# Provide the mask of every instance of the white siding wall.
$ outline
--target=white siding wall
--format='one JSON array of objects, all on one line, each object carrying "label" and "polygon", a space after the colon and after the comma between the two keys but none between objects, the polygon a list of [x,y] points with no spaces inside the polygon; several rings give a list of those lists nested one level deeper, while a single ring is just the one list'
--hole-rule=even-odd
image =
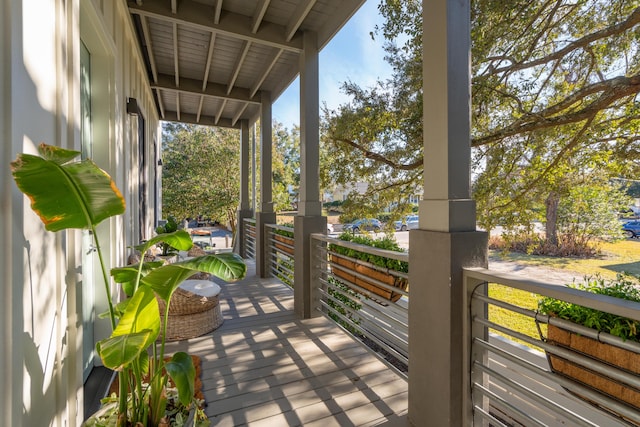
[{"label": "white siding wall", "polygon": [[[133,145],[136,120],[126,114],[127,97],[135,97],[145,116],[149,165],[147,229],[151,231],[152,221],[154,166],[153,139],[157,137],[158,121],[143,65],[140,60],[125,2],[81,0],[3,0],[0,7],[0,135],[2,139],[1,162],[0,213],[0,296],[2,328],[0,334],[0,383],[11,386],[10,399],[0,398],[0,425],[25,426],[47,425],[78,426],[83,418],[81,362],[82,334],[76,285],[80,280],[80,231],[47,233],[13,182],[8,165],[21,152],[35,153],[37,144],[42,142],[79,150],[79,49],[81,37],[91,52],[95,77],[93,89],[94,129],[94,160],[112,175],[129,203],[125,216],[103,223],[99,232],[110,266],[120,264],[126,255],[126,247],[137,242],[137,201],[137,146]],[[100,339],[109,333],[108,323],[96,327],[96,339]],[[96,311],[100,313],[107,303],[102,299]]]}]

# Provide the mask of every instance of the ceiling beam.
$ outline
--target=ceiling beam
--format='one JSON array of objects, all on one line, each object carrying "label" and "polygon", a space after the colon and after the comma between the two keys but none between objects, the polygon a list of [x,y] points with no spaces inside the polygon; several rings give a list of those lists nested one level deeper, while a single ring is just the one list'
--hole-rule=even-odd
[{"label": "ceiling beam", "polygon": [[258,30],[270,3],[270,0],[260,0],[257,4],[252,21],[251,32],[255,34]]},{"label": "ceiling beam", "polygon": [[252,18],[234,13],[225,13],[217,25],[211,20],[212,7],[191,1],[183,0],[178,13],[173,14],[169,6],[162,2],[147,2],[143,5],[138,5],[132,1],[128,2],[130,13],[150,17],[196,28],[206,31],[212,31],[227,36],[274,47],[297,53],[302,52],[302,37],[298,34],[289,39],[285,39],[285,27],[264,20],[255,34],[251,32]]},{"label": "ceiling beam", "polygon": [[205,90],[208,83],[209,75],[213,56],[213,52],[215,43],[216,35],[215,33],[211,33],[207,57],[203,79],[202,88],[203,92]]},{"label": "ceiling beam", "polygon": [[143,16],[140,17],[143,32],[143,36],[146,42],[148,59],[150,64],[152,75],[154,82],[157,82],[157,69],[152,42],[149,29],[147,18]]},{"label": "ceiling beam", "polygon": [[284,51],[281,49],[276,49],[271,58],[267,63],[267,67],[263,71],[262,73],[256,81],[254,85],[250,90],[249,94],[252,99],[260,88],[264,81],[270,73],[279,58]]},{"label": "ceiling beam", "polygon": [[180,94],[178,91],[176,94],[176,114],[179,121],[180,119]]},{"label": "ceiling beam", "polygon": [[215,121],[216,126],[220,120],[225,108],[227,103],[227,99],[224,99],[221,106],[220,107],[217,114],[216,113]]},{"label": "ceiling beam", "polygon": [[151,87],[155,89],[178,92],[186,94],[201,95],[214,98],[225,99],[236,101],[247,102],[258,105],[260,104],[259,98],[253,99],[249,95],[249,89],[241,88],[236,87],[228,93],[225,85],[214,83],[208,83],[206,90],[201,90],[202,82],[194,79],[182,78],[179,86],[176,85],[172,76],[164,74],[158,74],[158,83],[152,83]]},{"label": "ceiling beam", "polygon": [[193,114],[184,113],[180,115],[180,118],[178,118],[175,112],[168,111],[164,119],[164,120],[169,121],[186,123],[203,125],[224,127],[231,128],[239,128],[239,124],[233,125],[232,124],[230,119],[223,118],[216,121],[216,117],[204,115],[197,121],[197,117]]},{"label": "ceiling beam", "polygon": [[289,23],[286,28],[285,39],[288,41],[292,40],[296,32],[300,27],[302,23],[309,13],[313,7],[317,0],[300,1],[297,7],[292,16]]},{"label": "ceiling beam", "polygon": [[238,110],[234,116],[232,120],[232,125],[235,126],[238,121],[241,117],[244,112],[247,108],[249,104],[248,103],[244,103]]},{"label": "ceiling beam", "polygon": [[162,99],[162,95],[161,90],[156,88],[154,91],[156,95],[156,98],[158,102],[158,106],[160,110],[161,116],[164,120],[165,116],[165,111]]},{"label": "ceiling beam", "polygon": [[173,38],[174,60],[174,68],[175,82],[176,86],[179,86],[179,62],[178,39],[177,24],[175,21],[173,24]]},{"label": "ceiling beam", "polygon": [[236,59],[236,63],[234,64],[233,71],[227,86],[227,93],[230,93],[234,86],[243,64],[245,60],[251,46],[251,42],[245,41],[241,50],[237,58]]},{"label": "ceiling beam", "polygon": [[214,24],[219,24],[221,15],[222,9],[223,0],[214,0],[214,6],[213,4],[214,14]]},{"label": "ceiling beam", "polygon": [[199,104],[196,117],[196,121],[200,121],[201,114],[204,100],[205,97],[204,96],[200,96]]}]

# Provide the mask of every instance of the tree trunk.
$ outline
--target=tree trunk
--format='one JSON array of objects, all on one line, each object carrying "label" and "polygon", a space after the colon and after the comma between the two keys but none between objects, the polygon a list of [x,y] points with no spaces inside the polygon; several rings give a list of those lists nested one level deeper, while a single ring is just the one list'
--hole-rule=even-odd
[{"label": "tree trunk", "polygon": [[559,194],[552,190],[545,201],[546,211],[546,225],[545,229],[546,233],[546,238],[547,242],[557,247],[558,246],[557,227],[557,210],[559,202]]}]

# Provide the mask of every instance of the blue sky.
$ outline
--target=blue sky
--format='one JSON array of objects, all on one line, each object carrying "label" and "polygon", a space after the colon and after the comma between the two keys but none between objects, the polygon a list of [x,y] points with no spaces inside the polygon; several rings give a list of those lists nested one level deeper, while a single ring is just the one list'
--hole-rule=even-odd
[{"label": "blue sky", "polygon": [[[319,54],[319,81],[320,103],[321,109],[325,102],[329,108],[335,108],[349,99],[340,90],[342,83],[351,80],[363,87],[372,87],[377,79],[384,79],[391,75],[391,68],[384,60],[384,53],[380,36],[374,42],[369,34],[377,24],[383,23],[377,9],[378,0],[367,0],[361,8],[324,49]],[[299,124],[299,81],[295,80],[273,105],[272,115],[273,119],[284,124],[290,130],[294,124]]]}]

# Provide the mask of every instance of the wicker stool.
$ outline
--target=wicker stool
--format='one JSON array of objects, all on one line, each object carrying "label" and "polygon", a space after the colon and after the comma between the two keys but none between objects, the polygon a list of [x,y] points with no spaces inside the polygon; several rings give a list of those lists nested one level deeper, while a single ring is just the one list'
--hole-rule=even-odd
[{"label": "wicker stool", "polygon": [[[166,340],[179,340],[197,337],[213,331],[223,323],[223,319],[220,309],[218,296],[220,292],[220,286],[210,280],[185,280],[174,293],[170,303],[166,334]],[[165,306],[164,302],[158,299],[161,316],[164,314]]]}]

